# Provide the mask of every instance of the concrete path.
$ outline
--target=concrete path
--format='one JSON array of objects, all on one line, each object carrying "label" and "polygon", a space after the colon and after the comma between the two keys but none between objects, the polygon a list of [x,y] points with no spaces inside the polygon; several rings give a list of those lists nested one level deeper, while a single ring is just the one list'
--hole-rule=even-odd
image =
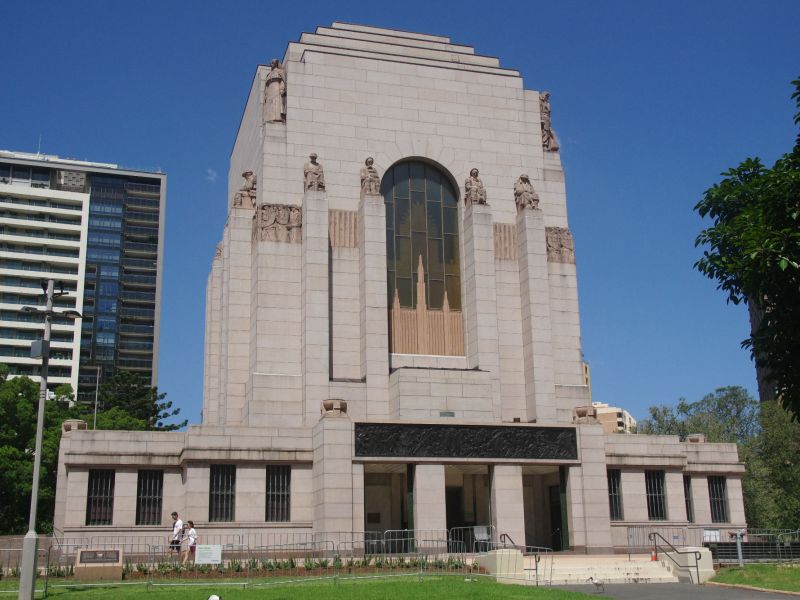
[{"label": "concrete path", "polygon": [[596,594],[593,586],[583,585],[557,586],[558,588],[595,595],[599,598],[606,598],[620,600],[674,600],[678,597],[682,600],[790,600],[792,595],[710,586],[666,583],[664,584],[612,584],[606,585],[606,593]]}]

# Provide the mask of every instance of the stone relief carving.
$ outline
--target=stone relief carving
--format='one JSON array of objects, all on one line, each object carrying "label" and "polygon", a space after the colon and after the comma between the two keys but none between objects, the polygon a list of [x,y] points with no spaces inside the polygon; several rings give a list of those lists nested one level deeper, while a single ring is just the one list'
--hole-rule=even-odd
[{"label": "stone relief carving", "polygon": [[575,263],[574,242],[572,234],[568,228],[560,227],[546,227],[547,258],[549,262],[570,263]]},{"label": "stone relief carving", "polygon": [[300,206],[277,204],[260,204],[253,219],[253,240],[258,241],[271,241],[289,243],[300,243],[302,239],[302,210]]},{"label": "stone relief carving", "polygon": [[516,228],[513,224],[499,223],[494,223],[493,226],[495,258],[499,260],[517,260],[517,247]]},{"label": "stone relief carving", "polygon": [[378,195],[380,186],[380,177],[377,170],[374,166],[374,160],[372,157],[368,157],[365,161],[365,166],[360,169],[361,192],[362,196],[367,195]]},{"label": "stone relief carving", "polygon": [[317,162],[318,155],[315,153],[311,153],[309,157],[309,162],[304,165],[304,190],[320,191],[325,189],[324,171],[321,164]]},{"label": "stone relief carving", "polygon": [[355,423],[355,457],[398,457],[437,458],[441,457],[523,459],[551,459],[572,460],[577,459],[577,443],[575,428],[539,427],[532,426],[520,427],[443,425],[382,423]]},{"label": "stone relief carving", "polygon": [[222,247],[222,242],[215,247],[215,258],[220,258],[222,255],[223,248]]},{"label": "stone relief carving", "polygon": [[540,108],[541,116],[542,142],[544,149],[548,151],[559,151],[559,146],[551,125],[551,106],[549,101],[550,93],[546,91],[540,94]]},{"label": "stone relief carving", "polygon": [[573,423],[580,424],[593,423],[597,423],[597,409],[592,406],[578,406],[573,411]]},{"label": "stone relief carving", "polygon": [[347,211],[332,209],[329,212],[329,240],[331,247],[358,248],[358,213],[354,211]]},{"label": "stone relief carving", "polygon": [[527,209],[538,209],[539,205],[539,197],[533,187],[527,174],[522,174],[514,184],[514,192],[515,200],[518,212]]},{"label": "stone relief carving", "polygon": [[256,204],[256,191],[257,179],[253,172],[248,170],[241,174],[245,180],[244,184],[234,196],[233,206],[240,207],[255,208]]},{"label": "stone relief carving", "polygon": [[282,122],[286,120],[286,73],[279,60],[273,59],[271,62],[271,69],[266,78],[264,96],[264,108],[263,110],[265,122]]},{"label": "stone relief carving", "polygon": [[473,168],[470,172],[470,176],[465,182],[465,194],[464,199],[467,206],[474,204],[481,204],[486,205],[487,203],[486,191],[483,183],[479,177],[479,172],[477,168]]}]

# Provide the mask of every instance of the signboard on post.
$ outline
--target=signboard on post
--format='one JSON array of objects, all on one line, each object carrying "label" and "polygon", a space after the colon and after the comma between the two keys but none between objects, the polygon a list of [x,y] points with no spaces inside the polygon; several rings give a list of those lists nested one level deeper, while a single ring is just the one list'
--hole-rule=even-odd
[{"label": "signboard on post", "polygon": [[205,545],[197,544],[194,559],[194,564],[202,564],[219,565],[222,561],[222,545]]}]

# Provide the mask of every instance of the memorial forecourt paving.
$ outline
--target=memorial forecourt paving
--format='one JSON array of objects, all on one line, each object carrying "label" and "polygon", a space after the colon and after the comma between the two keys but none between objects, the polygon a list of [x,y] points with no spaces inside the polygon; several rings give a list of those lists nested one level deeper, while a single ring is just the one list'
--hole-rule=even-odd
[{"label": "memorial forecourt paving", "polygon": [[[593,597],[578,592],[496,583],[487,579],[467,581],[459,577],[424,577],[423,582],[411,577],[399,579],[363,581],[346,580],[253,587],[245,589],[228,585],[215,587],[212,582],[202,586],[181,587],[177,586],[146,588],[146,584],[125,585],[91,588],[49,588],[48,597],[76,599],[91,598],[107,598],[113,594],[114,600],[140,599],[145,593],[147,600],[176,600],[180,599],[205,600],[212,594],[216,594],[223,600],[273,599],[278,600],[369,600],[399,597],[408,600],[528,600],[580,600]],[[3,581],[0,590],[8,588],[9,581]],[[43,583],[39,582],[37,589],[41,589]]]}]

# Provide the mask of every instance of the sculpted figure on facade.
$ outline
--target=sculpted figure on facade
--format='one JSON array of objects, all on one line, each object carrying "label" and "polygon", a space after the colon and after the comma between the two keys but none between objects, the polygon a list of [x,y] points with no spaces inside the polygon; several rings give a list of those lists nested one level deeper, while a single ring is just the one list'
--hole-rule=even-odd
[{"label": "sculpted figure on facade", "polygon": [[318,155],[315,153],[311,153],[309,157],[309,162],[304,165],[304,184],[305,190],[318,191],[324,190],[325,188],[324,172],[321,164],[317,162]]},{"label": "sculpted figure on facade", "polygon": [[550,92],[543,92],[540,96],[541,127],[542,129],[542,143],[545,150],[550,151],[559,151],[559,146],[551,125],[551,106],[549,100]]},{"label": "sculpted figure on facade", "polygon": [[377,170],[374,166],[374,160],[372,157],[368,157],[365,161],[365,166],[361,168],[360,172],[361,190],[361,195],[378,195],[380,186],[380,177]]},{"label": "sculpted figure on facade", "polygon": [[574,242],[571,232],[568,228],[562,227],[546,227],[547,258],[549,262],[568,263],[575,263]]},{"label": "sculpted figure on facade", "polygon": [[465,204],[468,206],[474,204],[487,204],[486,190],[483,183],[479,177],[479,172],[477,168],[473,168],[470,172],[469,178],[465,182]]},{"label": "sculpted figure on facade", "polygon": [[522,174],[514,184],[514,192],[515,200],[518,212],[527,209],[537,209],[539,206],[539,197],[533,187],[527,174]]},{"label": "sculpted figure on facade", "polygon": [[271,60],[271,69],[266,78],[264,96],[264,122],[281,122],[286,120],[286,74],[285,70],[278,59]]},{"label": "sculpted figure on facade", "polygon": [[254,208],[256,205],[256,192],[257,178],[252,171],[246,171],[241,175],[245,180],[243,185],[236,194],[233,201],[233,206],[241,207]]},{"label": "sculpted figure on facade", "polygon": [[300,243],[302,239],[302,210],[300,206],[277,204],[261,204],[254,217],[253,234],[253,239],[257,241],[269,241],[289,243]]}]

